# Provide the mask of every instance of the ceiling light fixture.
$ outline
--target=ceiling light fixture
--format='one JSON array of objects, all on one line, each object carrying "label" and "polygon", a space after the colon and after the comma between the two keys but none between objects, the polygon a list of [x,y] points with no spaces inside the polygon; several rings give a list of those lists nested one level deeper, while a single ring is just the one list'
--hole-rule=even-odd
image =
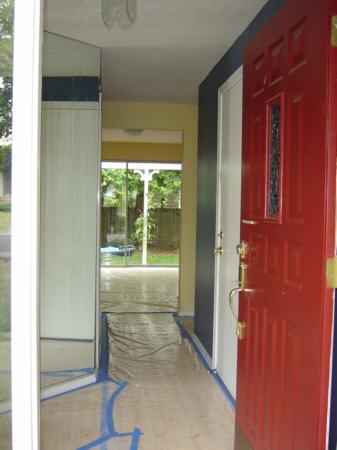
[{"label": "ceiling light fixture", "polygon": [[137,15],[137,0],[101,0],[101,13],[104,24],[109,28],[111,28],[117,22],[122,29],[127,30],[131,29],[135,22]]},{"label": "ceiling light fixture", "polygon": [[124,133],[130,137],[134,137],[138,136],[142,133],[143,133],[144,130],[142,129],[124,129]]}]

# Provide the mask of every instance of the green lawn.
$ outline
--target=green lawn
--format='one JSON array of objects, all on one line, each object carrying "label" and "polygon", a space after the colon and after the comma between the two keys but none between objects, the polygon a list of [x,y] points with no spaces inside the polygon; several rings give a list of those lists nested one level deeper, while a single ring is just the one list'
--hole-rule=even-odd
[{"label": "green lawn", "polygon": [[[147,257],[147,265],[170,265],[174,266],[179,265],[179,251],[157,251],[149,250]],[[101,266],[119,266],[124,265],[124,257],[118,256],[112,256],[109,254],[105,254],[107,255],[101,256]],[[127,257],[126,261],[127,265],[142,265],[142,254],[140,251],[136,251],[132,257]]]},{"label": "green lawn", "polygon": [[[0,259],[0,332],[10,332],[10,259]],[[1,338],[4,337],[0,333]]]},{"label": "green lawn", "polygon": [[0,211],[0,231],[5,231],[9,230],[11,222],[11,213],[9,212]]}]

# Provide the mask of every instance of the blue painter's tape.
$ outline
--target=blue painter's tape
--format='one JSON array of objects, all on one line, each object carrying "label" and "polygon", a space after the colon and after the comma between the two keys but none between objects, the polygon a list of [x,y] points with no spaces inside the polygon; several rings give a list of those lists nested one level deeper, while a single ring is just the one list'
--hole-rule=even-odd
[{"label": "blue painter's tape", "polygon": [[[113,410],[116,400],[128,383],[127,381],[123,382],[119,382],[109,377],[108,372],[109,350],[109,343],[107,329],[107,317],[103,312],[102,316],[101,327],[101,351],[99,368],[97,381],[84,386],[79,387],[63,393],[57,394],[41,401],[43,402],[73,393],[93,386],[98,384],[102,384],[102,400],[101,417],[100,430],[101,436],[95,440],[75,450],[89,450],[94,448],[100,446],[100,450],[106,450],[108,441],[112,439],[127,437],[131,438],[130,450],[138,450],[141,435],[143,434],[140,429],[136,428],[131,432],[123,433],[118,433],[115,427],[113,417]],[[108,384],[111,383],[118,386],[118,387],[109,399],[109,393]],[[64,371],[61,373],[74,373],[71,369],[70,371]],[[85,367],[84,371],[88,369]]]},{"label": "blue painter's tape", "polygon": [[[77,376],[89,374],[93,373],[96,371],[92,368],[82,368],[78,369],[65,370],[51,371],[41,371],[40,374],[41,376],[50,377],[59,377],[68,378],[73,377],[74,373]],[[0,370],[0,376],[10,375],[12,371],[8,370]]]},{"label": "blue painter's tape", "polygon": [[214,379],[220,388],[223,392],[233,411],[235,411],[236,407],[236,402],[232,395],[228,389],[222,381],[218,374],[214,372],[210,372],[211,375]]},{"label": "blue painter's tape", "polygon": [[82,369],[63,370],[55,371],[42,371],[41,370],[40,375],[46,377],[55,377],[68,378],[72,378],[75,376],[87,375],[95,372],[93,371],[96,371],[92,368],[84,368]]},{"label": "blue painter's tape", "polygon": [[[100,430],[101,436],[105,436],[109,434],[108,415],[106,412],[108,406],[109,400],[109,387],[107,382],[102,382],[102,400],[101,411]],[[101,444],[100,450],[107,450],[107,446],[106,442]]]},{"label": "blue painter's tape", "polygon": [[83,446],[77,448],[76,450],[89,450],[100,445],[105,444],[111,439],[127,437],[132,437],[134,433],[130,432],[131,433],[116,433],[112,435],[109,434],[105,436],[103,436],[90,443]]},{"label": "blue painter's tape", "polygon": [[133,435],[130,450],[138,450],[139,443],[141,435],[143,434],[140,429],[136,428],[133,433]]},{"label": "blue painter's tape", "polygon": [[101,446],[105,444],[110,440],[115,439],[119,439],[127,437],[131,437],[131,445],[130,450],[138,450],[138,449],[140,438],[143,433],[137,428],[136,428],[132,431],[134,432],[122,433],[117,433],[109,434],[105,436],[103,436],[89,443],[84,446],[79,447],[75,450],[89,450],[94,448],[98,446]]},{"label": "blue painter's tape", "polygon": [[100,335],[101,342],[101,353],[100,357],[99,366],[98,376],[97,380],[100,381],[106,380],[108,377],[108,372],[109,350],[108,332],[107,327],[107,319],[106,314],[102,314],[101,319],[101,337]]},{"label": "blue painter's tape", "polygon": [[119,386],[113,394],[109,402],[108,403],[106,410],[106,416],[108,427],[109,434],[110,433],[114,433],[116,432],[113,419],[113,409],[115,402],[117,398],[121,393],[123,389],[127,386],[128,382],[125,382],[119,385]]},{"label": "blue painter's tape", "polygon": [[182,337],[187,339],[190,342],[198,357],[204,366],[205,368],[216,382],[222,391],[226,399],[233,410],[235,410],[236,406],[235,400],[229,391],[220,378],[209,366],[206,360],[200,351],[200,350],[194,341],[190,334],[184,326],[178,319],[177,313],[174,313],[173,316],[180,330]]},{"label": "blue painter's tape", "polygon": [[44,399],[41,399],[41,402],[45,402],[57,398],[65,396],[78,391],[91,387],[97,384],[97,381],[94,381],[94,382],[86,384],[86,385],[75,388],[68,391],[50,396]]}]

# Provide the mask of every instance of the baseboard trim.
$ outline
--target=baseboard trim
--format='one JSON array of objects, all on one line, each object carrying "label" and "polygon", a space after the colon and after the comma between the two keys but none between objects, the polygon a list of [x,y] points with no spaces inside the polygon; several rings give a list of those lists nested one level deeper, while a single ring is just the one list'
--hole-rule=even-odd
[{"label": "baseboard trim", "polygon": [[66,394],[84,387],[96,383],[97,379],[96,374],[92,374],[83,376],[73,380],[58,384],[59,385],[51,386],[47,387],[41,390],[41,400],[47,400],[61,395]]},{"label": "baseboard trim", "polygon": [[[82,376],[70,381],[64,382],[54,386],[50,386],[41,390],[40,400],[46,400],[66,394],[77,390],[97,382],[96,374],[91,374],[89,375]],[[0,415],[8,413],[11,411],[11,401],[8,401],[0,403]]]},{"label": "baseboard trim", "polygon": [[212,358],[211,358],[206,350],[203,345],[195,334],[193,333],[194,334],[190,334],[191,338],[203,357],[207,363],[207,364],[211,370],[215,370],[214,369]]},{"label": "baseboard trim", "polygon": [[192,311],[179,311],[177,314],[178,317],[194,317],[194,312]]}]

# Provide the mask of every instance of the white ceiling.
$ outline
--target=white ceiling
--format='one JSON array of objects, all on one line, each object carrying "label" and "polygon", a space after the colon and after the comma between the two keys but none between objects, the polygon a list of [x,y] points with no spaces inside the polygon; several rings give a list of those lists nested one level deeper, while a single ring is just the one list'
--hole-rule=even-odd
[{"label": "white ceiling", "polygon": [[138,0],[138,16],[135,26],[129,31],[122,31],[117,24],[111,30],[105,27],[100,16],[100,0],[45,0],[44,26],[45,30],[97,46],[102,48],[102,74],[103,94],[105,100],[137,101],[151,101],[177,103],[196,103],[199,84],[264,5],[268,0]]}]

